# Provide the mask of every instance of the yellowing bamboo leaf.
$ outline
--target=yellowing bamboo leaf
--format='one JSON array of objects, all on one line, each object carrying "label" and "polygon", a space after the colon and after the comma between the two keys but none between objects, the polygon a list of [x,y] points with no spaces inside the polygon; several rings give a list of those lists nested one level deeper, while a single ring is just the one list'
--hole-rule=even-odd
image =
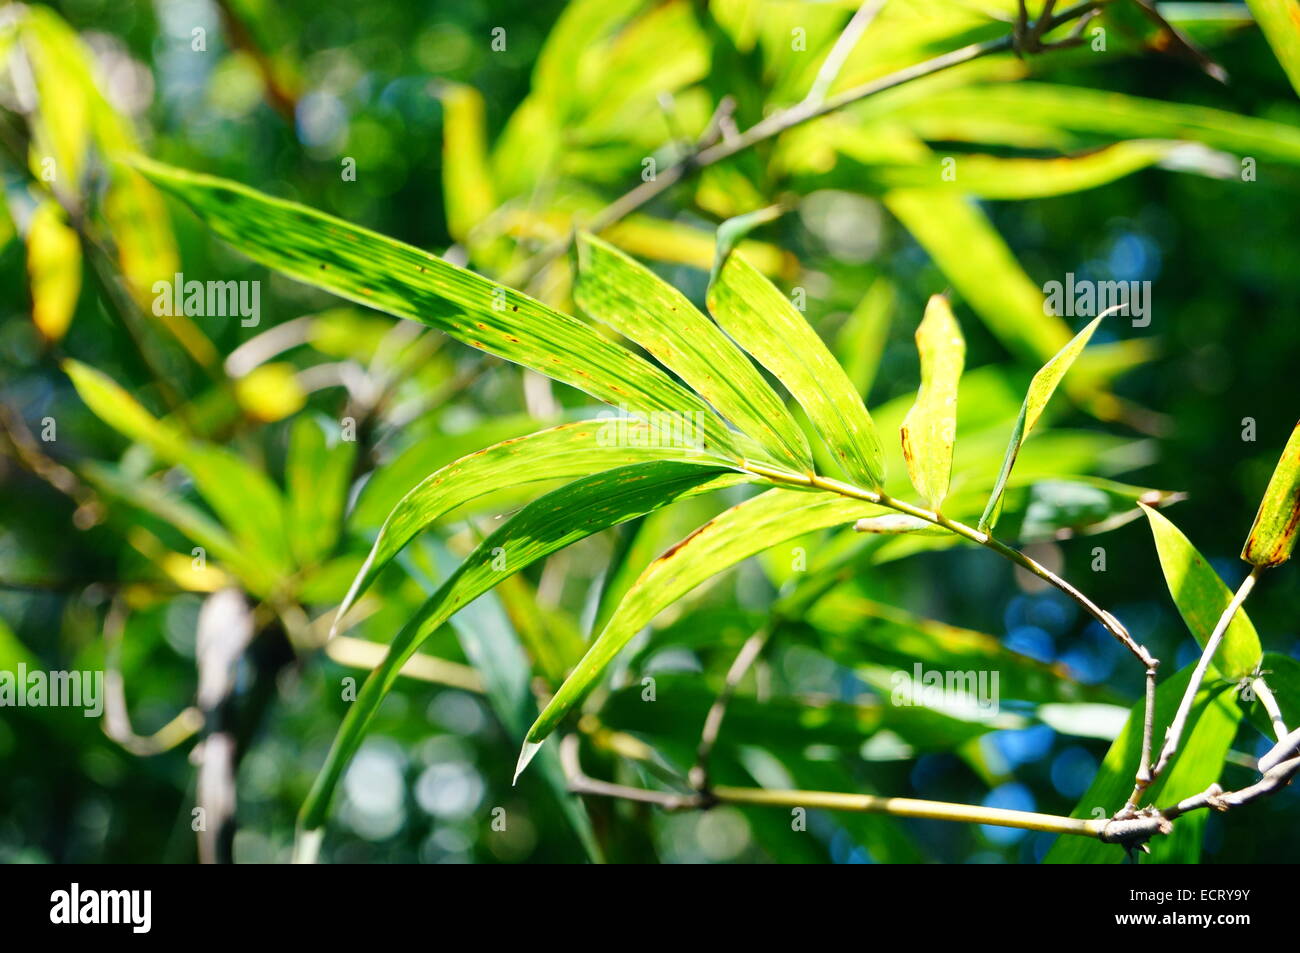
[{"label": "yellowing bamboo leaf", "polygon": [[1275,55],[1296,90],[1300,94],[1300,3],[1295,0],[1247,0],[1247,5],[1271,46]]},{"label": "yellowing bamboo leaf", "polygon": [[790,301],[737,252],[730,255],[708,293],[708,308],[725,332],[772,373],[798,401],[849,477],[877,490],[884,483],[883,452],[876,429],[859,393],[817,334]]},{"label": "yellowing bamboo leaf", "polygon": [[979,524],[980,531],[990,531],[995,524],[1001,507],[1002,496],[1019,452],[1033,427],[1041,415],[1071,365],[1089,341],[1105,313],[1092,321],[1034,375],[1013,430],[1000,472]]},{"label": "yellowing bamboo leaf", "polygon": [[1300,424],[1296,424],[1267,487],[1248,537],[1241,554],[1241,558],[1257,566],[1268,567],[1279,565],[1290,558],[1300,529]]},{"label": "yellowing bamboo leaf", "polygon": [[62,338],[70,325],[79,296],[82,274],[81,248],[78,236],[65,222],[63,212],[55,200],[47,200],[37,207],[30,220],[27,238],[27,264],[32,300],[33,320],[45,341],[55,342]]},{"label": "yellowing bamboo leaf", "polygon": [[449,233],[459,242],[467,243],[472,228],[493,212],[497,204],[488,167],[483,101],[481,94],[474,87],[446,82],[440,86],[440,97],[443,107],[443,189]]},{"label": "yellowing bamboo leaf", "polygon": [[920,358],[921,382],[916,402],[905,418],[900,431],[905,459],[912,484],[933,509],[938,511],[948,491],[955,438],[958,384],[964,368],[965,342],[947,299],[940,294],[929,299],[923,319],[916,332],[916,342]]}]

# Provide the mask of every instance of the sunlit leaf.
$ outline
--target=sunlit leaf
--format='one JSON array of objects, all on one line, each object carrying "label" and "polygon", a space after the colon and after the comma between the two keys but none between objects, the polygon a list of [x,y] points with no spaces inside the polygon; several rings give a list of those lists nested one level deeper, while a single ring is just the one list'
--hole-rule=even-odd
[{"label": "sunlit leaf", "polygon": [[529,731],[520,761],[520,771],[562,718],[584,698],[627,642],[660,612],[696,586],[737,563],[776,544],[811,531],[845,523],[882,512],[880,507],[828,493],[773,489],[726,511],[659,556],[642,574],[628,592],[603,631]]},{"label": "sunlit leaf", "polygon": [[125,390],[101,372],[71,359],[62,365],[85,403],[98,417],[130,439],[147,445],[156,455],[171,464],[182,465],[193,475],[196,488],[238,542],[257,549],[259,555],[278,568],[287,570],[290,561],[283,496],[267,476],[225,448],[192,440],[170,423],[156,419]]},{"label": "sunlit leaf", "polygon": [[613,247],[587,234],[579,237],[579,273],[574,299],[587,314],[609,325],[656,357],[744,432],[758,440],[776,460],[799,472],[810,471],[812,464],[808,443],[781,401],[745,355],[713,323],[700,314],[683,294]]},{"label": "sunlit leaf", "polygon": [[1001,507],[1002,495],[1021,448],[1071,365],[1093,335],[1104,315],[1093,320],[1034,375],[1014,427],[999,475],[979,523],[979,528],[985,532],[995,526]]},{"label": "sunlit leaf", "polygon": [[1296,90],[1300,93],[1300,9],[1295,0],[1245,0],[1252,14],[1264,33],[1278,60]]},{"label": "sunlit leaf", "polygon": [[141,159],[137,167],[160,187],[186,201],[217,235],[255,260],[295,278],[363,304],[430,325],[467,344],[531,368],[637,414],[667,413],[677,420],[683,414],[700,414],[707,449],[735,453],[730,431],[700,398],[671,381],[662,371],[573,318],[556,311],[530,297],[418,249],[303,206],[266,196],[238,183],[176,169]]},{"label": "sunlit leaf", "polygon": [[1300,529],[1300,424],[1296,424],[1266,489],[1260,506],[1240,557],[1256,566],[1267,567],[1279,565],[1290,558]]},{"label": "sunlit leaf", "polygon": [[481,543],[398,633],[385,660],[366,681],[344,719],[325,763],[300,814],[300,826],[311,831],[323,825],[336,785],[365,734],[370,719],[398,677],[403,664],[440,625],[506,576],[520,571],[538,559],[601,530],[679,500],[741,482],[743,476],[676,463],[662,462],[621,468],[581,479],[524,507],[511,520]]},{"label": "sunlit leaf", "polygon": [[47,200],[37,207],[30,221],[27,236],[27,267],[31,290],[33,321],[44,339],[52,342],[61,340],[71,323],[80,292],[82,273],[82,259],[80,241],[75,231],[67,225],[62,211],[54,200]]},{"label": "sunlit leaf", "polygon": [[728,335],[773,373],[798,401],[849,477],[874,489],[884,484],[883,453],[876,430],[859,394],[822,341],[791,302],[739,254],[730,255],[708,293],[709,310]]},{"label": "sunlit leaf", "polygon": [[921,380],[916,402],[905,419],[900,431],[904,455],[912,484],[933,510],[938,511],[948,493],[956,428],[957,398],[958,384],[964,368],[965,342],[947,299],[940,294],[930,298],[915,337],[920,358]]},{"label": "sunlit leaf", "polygon": [[528,482],[578,477],[628,464],[661,460],[693,461],[716,468],[718,462],[679,446],[660,446],[648,424],[631,418],[571,422],[523,437],[512,438],[473,453],[437,470],[406,494],[387,517],[367,559],[337,613],[339,620],[413,537],[444,514],[481,495]]},{"label": "sunlit leaf", "polygon": [[[1143,510],[1149,520],[1164,577],[1170,593],[1188,628],[1203,647],[1232,599],[1232,592],[1206,560],[1175,525],[1159,512],[1143,504]],[[1229,679],[1239,679],[1253,672],[1261,660],[1262,650],[1258,635],[1244,608],[1240,607],[1229,624],[1212,666]]]}]

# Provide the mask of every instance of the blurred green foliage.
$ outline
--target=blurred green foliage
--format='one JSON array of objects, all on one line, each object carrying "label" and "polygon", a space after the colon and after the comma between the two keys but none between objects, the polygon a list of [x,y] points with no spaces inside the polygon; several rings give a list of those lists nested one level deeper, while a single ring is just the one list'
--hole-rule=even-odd
[{"label": "blurred green foliage", "polygon": [[[405,492],[437,468],[488,445],[592,413],[592,400],[428,330],[348,303],[255,265],[215,239],[190,212],[110,158],[132,148],[175,166],[223,176],[438,253],[574,314],[572,261],[564,255],[532,275],[529,262],[705,132],[724,95],[740,130],[803,97],[856,4],[774,0],[315,4],[250,0],[77,1],[5,9],[3,105],[0,362],[0,667],[120,671],[135,742],[165,728],[194,704],[200,608],[210,591],[233,584],[249,595],[257,635],[238,665],[221,716],[238,741],[236,861],[287,860],[297,814],[364,671],[318,646],[383,520]],[[1004,520],[1040,556],[1121,618],[1173,675],[1197,652],[1167,592],[1146,520],[1120,521],[1103,537],[1035,538],[1032,516],[1070,510],[1044,479],[1096,475],[1187,494],[1168,514],[1233,589],[1247,569],[1236,557],[1294,419],[1300,248],[1292,239],[1300,180],[1300,101],[1244,3],[1160,4],[1232,77],[1224,86],[1188,60],[1158,54],[1154,27],[1115,0],[1097,22],[1108,43],[1028,57],[1002,53],[872,98],[713,166],[606,230],[605,237],[703,304],[719,221],[782,201],[794,211],[758,228],[739,248],[785,291],[804,291],[807,318],[859,386],[886,442],[892,485],[907,489],[896,435],[919,379],[913,334],[931,294],[950,290],[967,343],[951,498],[980,512],[1031,374],[1087,320],[1043,315],[1043,283],[1078,278],[1152,282],[1151,325],[1105,321],[1019,461]],[[704,714],[740,644],[774,618],[772,644],[733,706],[713,761],[717,782],[863,791],[1069,814],[1089,788],[1120,725],[1053,721],[1044,705],[1089,702],[1125,709],[1141,695],[1141,669],[1070,601],[1030,584],[986,552],[828,531],[770,549],[670,608],[622,655],[583,742],[587,773],[643,786],[690,767]],[[596,852],[621,861],[1038,862],[1054,838],[1001,829],[814,812],[805,834],[769,808],[664,814],[642,805],[558,797],[557,766],[510,781],[539,686],[549,695],[646,563],[722,508],[703,496],[602,534],[530,567],[442,626],[422,651],[451,667],[397,682],[344,781],[322,857],[339,862],[578,862]],[[74,709],[2,709],[0,723],[0,861],[193,861],[194,738],[152,755]],[[447,514],[383,576],[346,638],[388,644],[451,566],[545,486],[501,490]],[[831,87],[840,91],[953,48],[1007,34],[1014,3],[890,0]],[[995,723],[889,706],[890,672],[926,667],[1000,670],[1005,711]],[[1294,793],[1205,819],[1200,858],[1212,862],[1294,860]],[[152,284],[179,269],[191,280],[260,281],[261,323],[155,315]],[[1287,566],[1252,596],[1249,612],[1269,657],[1300,656]],[[1219,779],[1245,785],[1268,740],[1243,719]],[[64,371],[78,365],[117,383],[93,414]],[[820,569],[839,560],[855,570],[814,599]],[[137,403],[147,418],[113,430],[103,421]],[[639,700],[644,676],[656,676],[655,705]]]}]

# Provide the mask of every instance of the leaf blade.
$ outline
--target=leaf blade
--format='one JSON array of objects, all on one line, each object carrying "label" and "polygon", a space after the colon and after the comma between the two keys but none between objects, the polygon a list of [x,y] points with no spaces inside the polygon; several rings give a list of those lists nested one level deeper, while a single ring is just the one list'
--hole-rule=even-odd
[{"label": "leaf blade", "polygon": [[237,182],[184,171],[149,160],[133,159],[135,166],[159,187],[184,201],[219,237],[254,260],[294,278],[350,300],[437,328],[457,340],[537,371],[613,405],[624,405],[634,412],[700,413],[708,449],[739,457],[730,431],[702,400],[626,348],[607,340],[587,325],[532,298],[416,248],[301,205],[270,197]]},{"label": "leaf blade", "polygon": [[[1186,537],[1169,519],[1145,504],[1140,504],[1149,521],[1164,577],[1171,596],[1189,629],[1202,647],[1233,598],[1233,593]],[[1262,647],[1254,626],[1242,606],[1236,612],[1226,631],[1212,667],[1231,679],[1239,679],[1254,672],[1262,657]]]},{"label": "leaf blade", "polygon": [[817,334],[788,299],[739,253],[730,254],[708,294],[708,309],[726,333],[774,374],[800,403],[850,478],[878,490],[884,482],[883,451],[876,429],[858,392]]},{"label": "leaf blade", "polygon": [[701,315],[683,294],[619,250],[589,234],[578,236],[578,279],[574,298],[584,311],[636,342],[678,375],[743,432],[756,438],[776,459],[798,472],[808,472],[813,464],[807,440],[779,398],[746,357],[717,326]]},{"label": "leaf blade", "polygon": [[1273,567],[1287,561],[1293,552],[1300,527],[1300,422],[1293,430],[1267,486],[1241,554],[1242,559],[1258,567]]},{"label": "leaf blade", "polygon": [[1012,433],[999,475],[979,523],[980,531],[991,530],[999,516],[1002,496],[1020,450],[1034,425],[1040,417],[1068,369],[1089,341],[1105,314],[1094,319],[1035,374],[1031,381]]},{"label": "leaf blade", "polygon": [[948,492],[955,438],[958,384],[964,368],[965,342],[947,299],[939,294],[930,298],[922,321],[916,332],[916,341],[921,363],[921,381],[916,402],[905,417],[900,433],[909,476],[913,485],[934,511],[938,511]]}]

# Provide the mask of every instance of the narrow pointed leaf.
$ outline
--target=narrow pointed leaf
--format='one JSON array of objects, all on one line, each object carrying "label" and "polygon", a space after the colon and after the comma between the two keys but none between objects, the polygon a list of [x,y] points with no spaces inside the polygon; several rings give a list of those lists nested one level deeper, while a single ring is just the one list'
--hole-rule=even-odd
[{"label": "narrow pointed leaf", "polygon": [[337,440],[331,447],[321,423],[308,415],[295,420],[291,430],[286,465],[290,535],[291,544],[299,566],[316,565],[329,555],[338,541],[356,449],[356,442]]},{"label": "narrow pointed leaf", "polygon": [[700,398],[673,382],[665,373],[583,323],[532,298],[416,248],[301,205],[270,197],[236,182],[192,173],[140,158],[134,163],[157,186],[185,201],[218,236],[253,259],[291,277],[359,303],[432,326],[465,343],[537,371],[633,413],[702,414],[705,443],[710,450],[735,453],[730,431]]},{"label": "narrow pointed leaf", "polygon": [[776,377],[798,401],[851,480],[877,489],[884,483],[883,452],[876,429],[855,387],[805,318],[779,290],[737,252],[729,257],[708,294],[708,308],[723,329]]},{"label": "narrow pointed leaf", "polygon": [[1300,94],[1300,4],[1295,0],[1246,0],[1251,13],[1265,35],[1275,55],[1296,91]]},{"label": "narrow pointed leaf", "polygon": [[258,555],[281,570],[287,570],[291,563],[286,530],[286,514],[283,496],[267,475],[224,448],[192,440],[172,425],[155,418],[124,389],[101,372],[69,359],[62,365],[82,399],[97,416],[133,441],[143,443],[168,464],[184,466],[194,479],[196,488],[230,533],[243,545],[256,548]]},{"label": "narrow pointed leaf", "polygon": [[[528,504],[506,524],[482,542],[398,633],[383,663],[370,674],[344,719],[322,769],[300,813],[300,827],[312,831],[324,824],[335,787],[365,735],[370,719],[399,676],[402,667],[426,639],[459,610],[503,579],[545,556],[597,532],[679,500],[745,481],[743,476],[669,461],[620,468],[581,479]],[[504,569],[497,569],[502,552],[505,557]]]},{"label": "narrow pointed leaf", "polygon": [[[1205,559],[1170,520],[1152,508],[1142,505],[1153,534],[1162,570],[1170,593],[1187,627],[1203,647],[1232,599],[1232,592]],[[1212,666],[1227,678],[1235,680],[1251,674],[1260,663],[1262,648],[1254,626],[1242,606],[1230,622]]]},{"label": "narrow pointed leaf", "polygon": [[560,721],[587,694],[622,648],[662,610],[703,582],[739,562],[780,542],[831,526],[840,525],[883,512],[880,507],[828,493],[777,488],[768,491],[726,511],[659,556],[636,580],[601,634],[528,732],[522,765]]},{"label": "narrow pointed leaf", "polygon": [[1300,424],[1296,424],[1266,489],[1260,506],[1240,557],[1256,566],[1269,567],[1278,565],[1289,559],[1294,549],[1300,526]]},{"label": "narrow pointed leaf", "polygon": [[1043,412],[1065,374],[1088,342],[1105,314],[1092,321],[1034,375],[1016,421],[999,475],[979,523],[981,531],[990,531],[995,524],[1001,509],[1001,498],[1021,447]]},{"label": "narrow pointed leaf", "polygon": [[901,428],[902,445],[911,483],[933,509],[938,510],[948,492],[956,428],[957,396],[958,384],[964,368],[965,342],[947,299],[941,295],[934,295],[930,299],[916,335],[917,348],[920,356],[921,382],[916,402],[908,413]]},{"label": "narrow pointed leaf", "polygon": [[677,446],[660,446],[648,424],[630,417],[567,423],[526,436],[509,439],[456,460],[433,473],[405,495],[388,515],[367,558],[335,617],[339,620],[411,539],[442,516],[469,501],[489,493],[530,482],[578,477],[628,464],[661,460],[675,460],[716,467],[720,462]]},{"label": "narrow pointed leaf", "polygon": [[679,291],[617,249],[587,234],[578,238],[579,274],[574,299],[589,316],[606,323],[647,350],[745,433],[756,439],[775,459],[798,472],[807,472],[813,467],[808,442],[781,401],[747,357]]}]

